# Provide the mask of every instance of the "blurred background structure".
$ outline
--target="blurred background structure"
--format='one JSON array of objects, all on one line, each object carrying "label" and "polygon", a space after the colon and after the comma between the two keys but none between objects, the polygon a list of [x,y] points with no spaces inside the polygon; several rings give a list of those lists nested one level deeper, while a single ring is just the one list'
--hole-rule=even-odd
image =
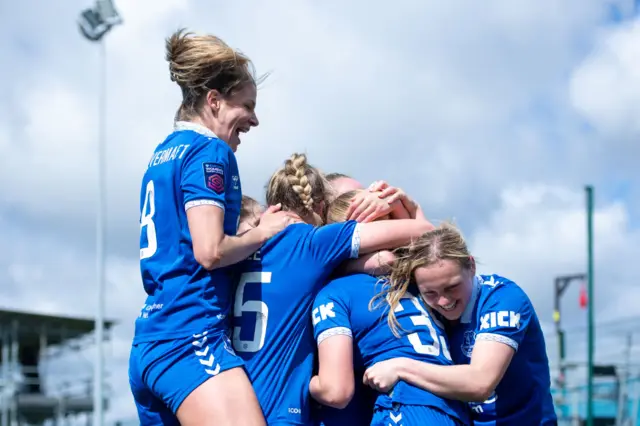
[{"label": "blurred background structure", "polygon": [[[93,411],[93,364],[86,356],[87,350],[96,350],[93,318],[64,317],[17,311],[0,310],[0,426],[35,425],[51,424],[55,425],[90,424]],[[56,363],[70,361],[74,367],[71,371],[67,368],[57,368]],[[115,323],[108,321],[104,324],[105,332],[105,341],[109,339],[109,331]],[[108,391],[104,396],[104,407],[108,408]]]},{"label": "blurred background structure", "polygon": [[[626,341],[624,346],[609,343],[600,345],[594,368],[594,385],[593,400],[594,426],[640,426],[640,317],[632,317],[624,321],[617,321],[596,325],[596,333],[601,336],[603,342]],[[585,381],[587,374],[587,364],[584,359],[565,359],[559,369],[557,361],[552,363],[553,394],[560,425],[575,426],[586,424],[587,408],[587,387]],[[584,347],[587,328],[576,328],[565,331],[568,346]],[[550,355],[558,348],[553,342],[553,337],[550,333],[547,338]]]}]

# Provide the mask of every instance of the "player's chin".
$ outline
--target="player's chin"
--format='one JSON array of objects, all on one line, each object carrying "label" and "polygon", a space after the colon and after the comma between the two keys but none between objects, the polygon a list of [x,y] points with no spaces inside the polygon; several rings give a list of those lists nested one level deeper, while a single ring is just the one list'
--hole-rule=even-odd
[{"label": "player's chin", "polygon": [[234,134],[231,137],[228,144],[234,153],[235,152],[236,152],[241,142],[238,136]]}]

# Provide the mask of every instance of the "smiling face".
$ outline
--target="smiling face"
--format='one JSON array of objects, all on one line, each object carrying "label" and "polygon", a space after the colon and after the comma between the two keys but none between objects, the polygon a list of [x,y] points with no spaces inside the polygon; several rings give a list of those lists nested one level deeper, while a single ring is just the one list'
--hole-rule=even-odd
[{"label": "smiling face", "polygon": [[241,141],[240,135],[247,132],[253,127],[258,126],[259,122],[255,112],[257,91],[254,83],[246,83],[241,89],[226,97],[221,97],[217,91],[210,91],[207,97],[207,102],[210,106],[212,110],[214,119],[211,127],[214,133],[228,144],[235,153]]},{"label": "smiling face", "polygon": [[475,273],[475,262],[471,262],[471,267],[463,268],[460,263],[454,260],[445,259],[426,266],[416,268],[413,274],[417,286],[422,297],[429,306],[437,311],[450,321],[456,321],[462,316],[471,298]]}]

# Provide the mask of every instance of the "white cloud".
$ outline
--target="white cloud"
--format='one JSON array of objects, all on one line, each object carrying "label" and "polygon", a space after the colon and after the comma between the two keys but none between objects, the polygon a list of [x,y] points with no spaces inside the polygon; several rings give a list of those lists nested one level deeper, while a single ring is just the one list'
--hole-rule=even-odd
[{"label": "white cloud", "polygon": [[[169,82],[163,38],[187,21],[195,29],[207,30],[215,19],[217,33],[252,56],[259,70],[275,72],[260,94],[259,109],[263,124],[247,136],[239,155],[246,190],[257,193],[273,169],[293,150],[307,150],[314,161],[322,166],[365,175],[367,181],[382,176],[402,182],[435,181],[446,171],[449,183],[433,190],[431,203],[442,207],[461,202],[467,182],[463,177],[471,162],[493,162],[496,151],[545,164],[550,154],[537,148],[543,136],[533,122],[513,128],[512,114],[525,114],[532,99],[550,97],[576,56],[570,47],[595,25],[599,9],[598,2],[567,2],[555,10],[533,1],[519,1],[517,7],[493,7],[469,2],[443,3],[400,2],[393,11],[367,3],[366,19],[359,4],[346,7],[341,3],[242,2],[216,5],[169,0],[161,2],[139,2],[120,5],[126,24],[115,29],[108,39],[108,166],[111,221],[129,233],[134,233],[134,210],[139,190],[136,183],[153,148],[168,132],[179,98],[179,89]],[[90,223],[95,193],[95,139],[97,135],[97,47],[66,31],[68,49],[33,60],[32,71],[25,74],[25,80],[37,82],[43,66],[53,76],[39,84],[16,84],[15,96],[24,100],[16,106],[25,116],[29,132],[9,119],[0,119],[0,128],[18,129],[20,143],[13,144],[14,167],[3,176],[13,190],[12,198],[24,209],[37,212],[39,200],[27,196],[33,181],[44,182],[52,210],[72,209]],[[523,173],[515,161],[484,169],[474,181],[490,190],[497,190],[507,173],[512,179]],[[56,153],[45,167],[35,167],[31,153]],[[398,145],[413,153],[409,156],[388,152]],[[366,170],[353,162],[364,163],[376,165]],[[64,18],[71,21],[75,11],[68,9]],[[405,176],[393,169],[411,169]],[[43,41],[45,52],[54,48]],[[60,21],[53,34],[67,23]],[[343,152],[339,159],[332,153]]]},{"label": "white cloud", "polygon": [[634,135],[640,134],[640,112],[640,21],[636,20],[622,26],[614,28],[602,35],[596,48],[583,62],[575,72],[571,84],[572,100],[576,108],[604,133],[611,136]]}]

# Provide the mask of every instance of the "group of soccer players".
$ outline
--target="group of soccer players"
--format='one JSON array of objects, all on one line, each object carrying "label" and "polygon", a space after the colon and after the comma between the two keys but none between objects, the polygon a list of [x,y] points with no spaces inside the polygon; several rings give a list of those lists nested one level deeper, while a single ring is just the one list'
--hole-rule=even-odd
[{"label": "group of soccer players", "polygon": [[499,275],[477,275],[475,262],[458,230],[446,223],[435,228],[425,217],[420,206],[404,192],[381,181],[366,188],[345,175],[326,175],[308,163],[305,155],[294,154],[270,177],[265,194],[267,208],[243,194],[235,154],[242,134],[259,124],[256,114],[256,78],[249,59],[212,35],[199,36],[179,30],[166,41],[171,77],[182,89],[183,100],[177,113],[174,132],[155,148],[144,175],[141,190],[140,251],[141,275],[147,299],[137,319],[129,366],[130,384],[142,425],[414,425],[557,425],[551,397],[549,370],[543,336],[532,304],[520,287]]}]

